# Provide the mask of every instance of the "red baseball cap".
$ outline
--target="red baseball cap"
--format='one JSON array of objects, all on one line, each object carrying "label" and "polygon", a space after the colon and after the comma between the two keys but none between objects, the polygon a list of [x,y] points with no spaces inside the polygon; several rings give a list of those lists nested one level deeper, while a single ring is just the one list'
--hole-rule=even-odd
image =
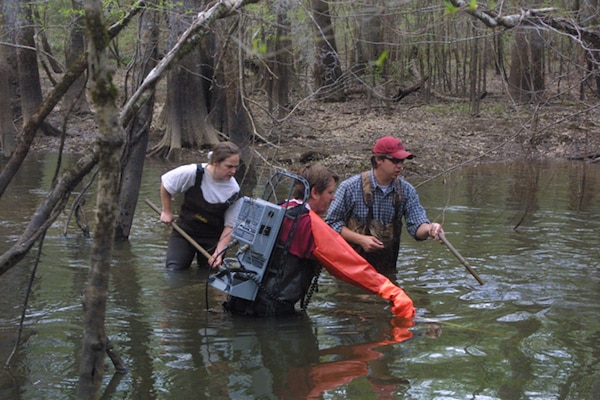
[{"label": "red baseball cap", "polygon": [[375,154],[387,155],[394,158],[399,159],[411,159],[414,157],[411,152],[406,151],[404,145],[400,140],[395,138],[391,136],[386,136],[381,138],[376,142],[372,152]]}]

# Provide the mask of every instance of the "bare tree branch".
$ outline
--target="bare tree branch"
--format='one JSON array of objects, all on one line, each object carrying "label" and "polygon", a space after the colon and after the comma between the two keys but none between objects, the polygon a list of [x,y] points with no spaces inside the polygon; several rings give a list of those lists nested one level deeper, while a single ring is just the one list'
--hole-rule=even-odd
[{"label": "bare tree branch", "polygon": [[0,257],[0,276],[2,275],[24,258],[28,252],[35,243],[46,231],[58,217],[64,208],[68,200],[69,195],[98,162],[98,157],[95,151],[90,151],[89,153],[80,158],[78,162],[72,167],[65,171],[53,185],[49,193],[46,198],[38,208],[34,214],[27,228],[16,243]]},{"label": "bare tree branch", "polygon": [[591,28],[582,27],[578,23],[571,19],[561,18],[555,17],[549,14],[557,10],[553,8],[527,9],[522,9],[519,14],[502,16],[495,13],[494,11],[481,9],[479,6],[474,8],[470,7],[468,2],[464,0],[451,0],[452,4],[462,11],[469,14],[483,22],[487,27],[494,28],[500,27],[510,29],[520,26],[528,26],[546,30],[553,30],[568,35],[586,51],[590,54],[592,59],[596,65],[600,65],[600,30]]}]

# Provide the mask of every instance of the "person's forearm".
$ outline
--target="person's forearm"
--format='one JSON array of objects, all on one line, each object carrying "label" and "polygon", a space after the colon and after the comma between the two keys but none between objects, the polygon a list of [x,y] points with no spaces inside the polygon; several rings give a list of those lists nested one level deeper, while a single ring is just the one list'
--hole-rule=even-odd
[{"label": "person's forearm", "polygon": [[162,211],[165,212],[171,213],[171,195],[164,187],[162,183],[161,184],[160,188],[160,192]]},{"label": "person's forearm", "polygon": [[233,228],[228,226],[225,226],[221,234],[219,241],[218,241],[215,254],[219,254],[231,243],[232,239],[231,233],[232,233]]},{"label": "person's forearm", "polygon": [[424,223],[419,226],[419,227],[416,232],[416,237],[421,240],[425,240],[429,238],[429,234],[430,224],[428,223]]},{"label": "person's forearm", "polygon": [[171,209],[171,195],[164,187],[161,182],[160,192],[161,202],[161,212],[160,219],[162,223],[169,224],[173,221],[173,215]]},{"label": "person's forearm", "polygon": [[440,224],[433,222],[435,223],[424,223],[420,225],[416,232],[416,237],[421,240],[425,240],[429,238],[439,239],[439,233],[443,233],[443,230]]},{"label": "person's forearm", "polygon": [[344,225],[341,230],[340,235],[348,242],[353,244],[360,245],[361,243],[361,238],[363,235],[353,231]]}]

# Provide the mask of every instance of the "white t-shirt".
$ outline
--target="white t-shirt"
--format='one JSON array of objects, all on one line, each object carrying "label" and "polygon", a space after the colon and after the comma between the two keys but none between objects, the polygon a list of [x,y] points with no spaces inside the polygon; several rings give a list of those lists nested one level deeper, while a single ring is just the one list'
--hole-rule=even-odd
[{"label": "white t-shirt", "polygon": [[[213,204],[226,202],[232,195],[240,190],[239,185],[234,178],[224,181],[220,181],[214,180],[211,174],[205,169],[203,176],[201,186],[203,195],[206,201]],[[196,178],[197,164],[190,164],[181,166],[169,171],[161,176],[161,181],[165,189],[172,195],[185,192],[194,185]],[[225,214],[225,226],[233,227],[242,205],[241,196],[233,205],[228,208]],[[208,164],[201,164],[205,168]]]}]

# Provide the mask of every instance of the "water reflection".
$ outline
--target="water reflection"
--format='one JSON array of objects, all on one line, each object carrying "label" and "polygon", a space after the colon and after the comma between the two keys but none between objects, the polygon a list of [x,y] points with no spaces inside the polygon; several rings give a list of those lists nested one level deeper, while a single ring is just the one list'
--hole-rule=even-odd
[{"label": "water reflection", "polygon": [[[369,385],[378,392],[387,391],[393,395],[399,386],[408,384],[406,379],[392,377],[385,363],[372,362],[384,356],[377,348],[403,342],[414,336],[405,321],[392,320],[384,330],[370,328],[369,332],[344,332],[344,341],[349,343],[324,348],[320,346],[318,339],[320,327],[313,323],[310,318],[259,319],[209,313],[202,318],[193,317],[201,323],[194,329],[178,329],[172,324],[161,332],[161,345],[170,356],[166,362],[169,368],[168,375],[161,378],[161,386],[171,388],[185,387],[200,373],[207,376],[201,391],[203,398],[318,398],[327,391],[335,389],[357,378],[366,377]],[[189,394],[198,398],[198,388],[190,388]]]},{"label": "water reflection", "polygon": [[[306,318],[269,320],[234,317],[219,312],[225,295],[206,284],[206,271],[191,270],[173,274],[164,270],[164,253],[169,232],[143,202],[146,197],[158,203],[158,177],[173,166],[149,159],[130,240],[115,245],[106,322],[108,335],[130,371],[125,375],[113,375],[109,359],[104,398],[171,398],[292,399],[306,398],[509,399],[596,399],[600,390],[600,305],[600,255],[598,251],[600,166],[580,163],[507,163],[466,168],[417,189],[430,217],[444,224],[448,238],[486,282],[481,287],[445,247],[434,241],[415,243],[404,233],[398,272],[394,277],[414,299],[419,317],[411,327],[392,320],[389,306],[377,298],[323,274]],[[82,331],[81,292],[87,279],[91,241],[70,225],[64,237],[66,217],[58,220],[47,235],[24,326],[24,336],[11,367],[0,372],[0,399],[74,398]],[[0,202],[0,250],[5,251],[19,236],[49,186],[55,158],[30,159]],[[0,278],[0,358],[4,362],[12,350],[33,260],[31,256]],[[88,205],[94,203],[94,193],[89,193]]]}]

